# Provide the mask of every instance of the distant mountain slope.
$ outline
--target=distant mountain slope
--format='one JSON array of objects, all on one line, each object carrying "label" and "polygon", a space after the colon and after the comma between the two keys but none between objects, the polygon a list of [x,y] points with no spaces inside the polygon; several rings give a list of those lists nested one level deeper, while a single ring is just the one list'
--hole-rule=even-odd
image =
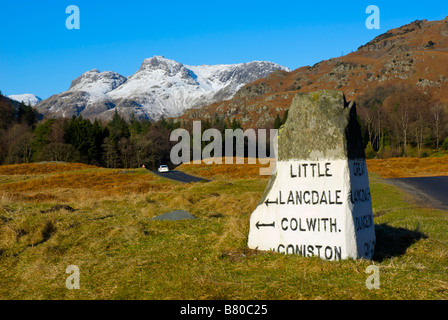
[{"label": "distant mountain slope", "polygon": [[265,127],[271,125],[277,114],[283,112],[289,108],[293,96],[298,92],[308,92],[320,89],[328,89],[344,91],[349,101],[380,85],[397,84],[406,84],[415,85],[422,90],[430,91],[435,99],[439,99],[443,102],[448,102],[448,16],[445,20],[437,21],[416,21],[396,29],[391,30],[377,37],[354,52],[342,57],[322,61],[312,66],[302,67],[291,72],[277,71],[262,79],[257,80],[241,88],[232,100],[215,103],[196,110],[188,110],[180,119],[187,120],[212,118],[218,115],[225,115],[239,120],[244,127]]},{"label": "distant mountain slope", "polygon": [[7,97],[18,102],[22,102],[26,105],[29,105],[34,106],[42,100],[41,98],[33,94],[20,94],[18,95],[10,95]]},{"label": "distant mountain slope", "polygon": [[151,120],[156,120],[162,117],[172,117],[179,116],[187,109],[196,108],[226,99],[230,99],[243,85],[264,77],[276,70],[290,70],[277,64],[269,62],[253,62],[229,65],[199,66],[188,66],[161,56],[155,56],[144,60],[139,70],[128,78],[113,72],[101,72],[96,69],[86,72],[73,81],[69,90],[60,94],[55,95],[37,104],[36,108],[45,115],[53,117],[79,115],[89,118],[110,119],[116,110],[127,119],[134,115],[138,118],[147,118]]}]

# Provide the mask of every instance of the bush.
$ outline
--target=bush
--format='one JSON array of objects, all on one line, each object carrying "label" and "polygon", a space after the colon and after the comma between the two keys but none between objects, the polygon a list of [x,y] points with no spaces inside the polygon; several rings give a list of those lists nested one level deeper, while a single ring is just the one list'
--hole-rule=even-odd
[{"label": "bush", "polygon": [[423,149],[421,154],[421,158],[425,158],[430,156],[432,153],[430,149],[424,148],[426,149]]},{"label": "bush", "polygon": [[410,157],[416,157],[418,156],[418,152],[415,147],[410,144],[408,144],[406,150],[406,152],[403,152],[401,156]]},{"label": "bush", "polygon": [[372,145],[370,141],[369,142],[366,147],[365,152],[367,160],[368,159],[372,159],[376,157],[376,153],[372,146]]},{"label": "bush", "polygon": [[448,137],[446,138],[445,138],[442,144],[441,145],[441,146],[443,150],[448,150]]},{"label": "bush", "polygon": [[402,149],[392,148],[392,147],[388,145],[383,148],[381,152],[378,153],[379,158],[385,159],[389,158],[393,158],[400,157],[401,155]]}]

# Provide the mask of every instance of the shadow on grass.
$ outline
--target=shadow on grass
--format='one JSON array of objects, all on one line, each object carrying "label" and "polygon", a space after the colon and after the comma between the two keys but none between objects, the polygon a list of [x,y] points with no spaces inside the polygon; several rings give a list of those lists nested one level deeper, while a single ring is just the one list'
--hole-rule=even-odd
[{"label": "shadow on grass", "polygon": [[[22,251],[12,254],[13,257],[17,257],[23,253],[27,248],[32,248],[42,244],[48,241],[54,234],[57,230],[56,228],[51,221],[48,221],[41,232],[42,238],[40,241],[30,244],[27,245]],[[0,250],[0,256],[3,254],[4,250]]]},{"label": "shadow on grass", "polygon": [[388,258],[399,256],[403,255],[410,246],[421,239],[428,238],[425,234],[419,231],[418,228],[414,231],[407,229],[399,227],[399,228],[390,226],[386,224],[382,224],[378,225],[375,225],[376,240],[375,251],[373,256],[373,260],[380,262]]}]

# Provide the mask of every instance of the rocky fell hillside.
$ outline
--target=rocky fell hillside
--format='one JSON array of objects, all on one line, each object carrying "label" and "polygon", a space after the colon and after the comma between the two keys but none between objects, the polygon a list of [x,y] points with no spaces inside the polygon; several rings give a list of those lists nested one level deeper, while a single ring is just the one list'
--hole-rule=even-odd
[{"label": "rocky fell hillside", "polygon": [[261,128],[271,126],[277,114],[281,114],[290,106],[292,98],[297,92],[307,92],[323,89],[339,90],[344,92],[348,100],[353,100],[376,87],[396,84],[413,85],[420,89],[431,93],[434,98],[446,103],[448,102],[448,16],[445,20],[437,21],[416,21],[396,29],[391,30],[377,37],[354,52],[342,57],[319,62],[313,66],[302,67],[291,72],[277,71],[262,79],[256,81],[245,86],[238,91],[233,99],[209,105],[196,110],[189,110],[179,120],[188,120],[213,118],[218,115],[238,119],[244,127]]}]

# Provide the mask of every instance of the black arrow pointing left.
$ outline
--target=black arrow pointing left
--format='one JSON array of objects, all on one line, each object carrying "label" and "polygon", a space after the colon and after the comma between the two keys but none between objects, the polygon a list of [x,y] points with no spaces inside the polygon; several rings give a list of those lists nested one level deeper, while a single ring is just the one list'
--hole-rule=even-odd
[{"label": "black arrow pointing left", "polygon": [[260,229],[260,227],[274,227],[275,229],[275,222],[274,222],[270,224],[263,224],[259,222],[257,222],[256,225],[257,229]]},{"label": "black arrow pointing left", "polygon": [[271,204],[277,204],[278,206],[278,199],[274,200],[276,201],[270,201],[268,198],[265,202],[266,206],[269,206]]}]

